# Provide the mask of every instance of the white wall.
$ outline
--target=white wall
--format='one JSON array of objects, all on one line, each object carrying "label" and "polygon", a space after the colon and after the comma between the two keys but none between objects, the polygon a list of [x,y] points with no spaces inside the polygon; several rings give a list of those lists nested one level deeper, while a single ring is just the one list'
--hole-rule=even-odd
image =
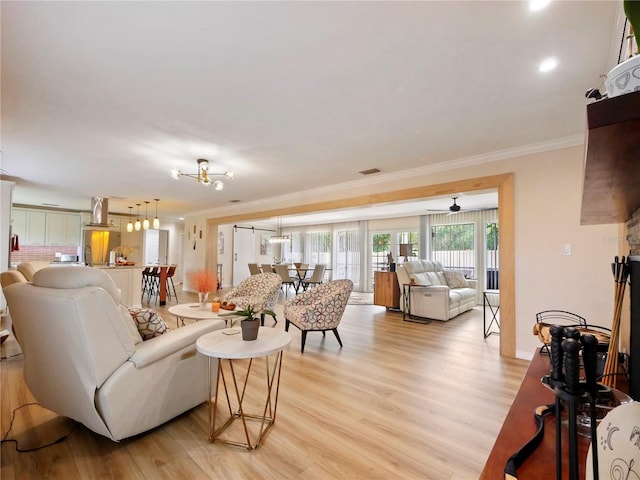
[{"label": "white wall", "polygon": [[[15,183],[3,180],[0,180],[0,238],[0,272],[8,271],[9,267],[10,233],[11,212],[12,202],[12,194]],[[0,291],[0,310],[4,311],[6,307],[6,301],[4,296]]]},{"label": "white wall", "polygon": [[[208,268],[207,261],[208,242],[211,235],[206,223],[206,217],[202,215],[187,216],[185,220],[183,234],[183,269],[182,273],[183,289],[189,291],[194,291],[188,281],[188,275],[191,272]],[[216,272],[216,267],[215,264],[210,267],[211,272]],[[216,242],[215,238],[211,241]]]}]

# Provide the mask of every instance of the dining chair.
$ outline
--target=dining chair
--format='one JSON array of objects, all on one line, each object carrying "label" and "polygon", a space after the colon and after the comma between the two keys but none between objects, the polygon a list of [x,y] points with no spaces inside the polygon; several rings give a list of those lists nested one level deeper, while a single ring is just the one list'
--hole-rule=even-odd
[{"label": "dining chair", "polygon": [[308,263],[297,263],[293,265],[297,266],[296,267],[296,272],[300,281],[304,280],[308,271],[309,265]]},{"label": "dining chair", "polygon": [[281,264],[276,264],[274,267],[276,274],[280,275],[282,282],[282,286],[286,285],[287,289],[286,294],[290,286],[294,287],[296,294],[298,293],[299,285],[300,280],[296,277],[290,276],[289,271],[289,266]]},{"label": "dining chair", "polygon": [[326,265],[322,264],[317,264],[314,268],[312,275],[307,279],[302,280],[303,291],[306,291],[309,286],[314,285],[318,285],[322,283],[325,275]]},{"label": "dining chair", "polygon": [[268,264],[262,264],[261,267],[262,273],[274,273],[274,270],[272,266]]},{"label": "dining chair", "polygon": [[249,263],[248,266],[249,270],[251,275],[253,275],[261,273],[261,271],[257,263]]}]

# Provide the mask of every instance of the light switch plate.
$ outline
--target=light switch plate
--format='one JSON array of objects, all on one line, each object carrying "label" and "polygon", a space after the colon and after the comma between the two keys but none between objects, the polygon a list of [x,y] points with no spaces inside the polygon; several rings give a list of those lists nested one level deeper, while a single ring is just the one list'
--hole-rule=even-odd
[{"label": "light switch plate", "polygon": [[572,248],[571,244],[564,244],[562,247],[562,254],[566,256],[568,256],[572,255]]}]

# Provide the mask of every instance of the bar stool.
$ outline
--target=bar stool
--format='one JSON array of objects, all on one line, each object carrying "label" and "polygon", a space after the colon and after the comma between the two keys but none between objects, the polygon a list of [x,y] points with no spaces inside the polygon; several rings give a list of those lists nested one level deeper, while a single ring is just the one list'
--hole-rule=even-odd
[{"label": "bar stool", "polygon": [[177,265],[173,264],[168,267],[166,277],[167,275],[166,282],[166,289],[169,300],[172,298],[171,291],[173,289],[173,296],[178,304],[179,303],[173,279],[174,273],[175,275],[176,266]]},{"label": "bar stool", "polygon": [[149,274],[151,270],[151,267],[145,267],[142,272],[141,285],[141,302],[142,304],[145,293],[148,293],[149,283]]},{"label": "bar stool", "polygon": [[160,267],[152,267],[147,275],[147,303],[151,303],[151,297],[159,297],[159,285],[160,271]]}]

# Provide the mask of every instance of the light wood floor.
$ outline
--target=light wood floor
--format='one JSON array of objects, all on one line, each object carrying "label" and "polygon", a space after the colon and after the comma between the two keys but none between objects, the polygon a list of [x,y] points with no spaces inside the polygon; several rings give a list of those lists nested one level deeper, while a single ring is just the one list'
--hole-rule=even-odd
[{"label": "light wood floor", "polygon": [[[17,411],[10,432],[9,427],[14,409],[34,400],[22,379],[22,355],[0,362],[1,400],[1,435],[17,439],[22,450],[44,445],[71,431],[70,435],[60,443],[28,453],[18,453],[14,443],[2,443],[1,480],[28,479],[293,479],[477,479],[480,473],[529,362],[499,357],[499,337],[483,338],[481,307],[447,322],[436,322],[426,325],[402,321],[402,315],[374,305],[348,305],[339,330],[345,348],[341,349],[330,331],[324,339],[319,332],[309,333],[304,355],[300,353],[300,332],[292,326],[293,341],[285,351],[276,422],[261,446],[252,452],[208,441],[207,405],[203,404],[151,432],[116,443],[32,404]],[[11,355],[18,348],[11,337],[2,347],[2,356]],[[163,308],[158,308],[173,329],[175,319]],[[276,310],[280,319],[275,328],[284,328],[281,303]],[[194,296],[181,295],[181,301],[194,301]]]}]

